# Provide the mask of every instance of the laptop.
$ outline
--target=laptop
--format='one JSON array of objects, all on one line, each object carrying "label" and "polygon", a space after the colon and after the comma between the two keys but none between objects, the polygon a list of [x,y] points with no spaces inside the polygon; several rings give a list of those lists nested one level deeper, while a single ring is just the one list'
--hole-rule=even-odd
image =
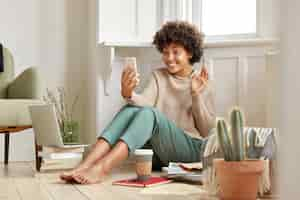
[{"label": "laptop", "polygon": [[85,147],[89,145],[85,144],[64,144],[63,141],[60,131],[60,130],[55,110],[54,105],[50,104],[46,104],[42,105],[37,105],[29,106],[29,110],[31,115],[32,125],[33,128],[35,133],[36,140],[38,145],[46,146],[50,146],[62,148],[68,148]]}]

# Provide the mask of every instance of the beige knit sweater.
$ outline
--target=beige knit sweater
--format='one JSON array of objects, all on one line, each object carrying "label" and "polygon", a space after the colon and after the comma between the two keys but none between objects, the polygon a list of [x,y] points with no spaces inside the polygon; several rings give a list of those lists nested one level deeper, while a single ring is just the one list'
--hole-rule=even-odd
[{"label": "beige knit sweater", "polygon": [[187,77],[181,77],[170,74],[166,68],[161,68],[152,72],[148,83],[144,89],[140,94],[134,92],[132,96],[128,101],[128,103],[139,106],[151,106],[156,108],[165,115],[168,119],[172,121],[187,134],[194,138],[202,138],[207,136],[210,129],[214,127],[216,118],[215,99],[215,92],[211,81],[209,81],[206,88],[202,92],[195,96],[191,96],[191,76]]}]

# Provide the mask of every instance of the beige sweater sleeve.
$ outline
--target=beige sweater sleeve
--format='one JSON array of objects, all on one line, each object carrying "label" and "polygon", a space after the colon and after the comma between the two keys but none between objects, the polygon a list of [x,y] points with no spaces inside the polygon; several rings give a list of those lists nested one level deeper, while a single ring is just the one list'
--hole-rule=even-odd
[{"label": "beige sweater sleeve", "polygon": [[142,92],[138,94],[139,93],[133,92],[133,93],[131,98],[127,100],[128,103],[133,105],[140,106],[155,106],[156,104],[157,99],[158,95],[158,91],[157,80],[154,74],[155,73],[152,73],[145,87]]},{"label": "beige sweater sleeve", "polygon": [[192,96],[192,111],[196,127],[200,133],[202,137],[207,137],[210,129],[214,127],[215,127],[216,116],[215,99],[215,89],[212,82],[208,82],[207,87],[202,92],[197,95]]}]

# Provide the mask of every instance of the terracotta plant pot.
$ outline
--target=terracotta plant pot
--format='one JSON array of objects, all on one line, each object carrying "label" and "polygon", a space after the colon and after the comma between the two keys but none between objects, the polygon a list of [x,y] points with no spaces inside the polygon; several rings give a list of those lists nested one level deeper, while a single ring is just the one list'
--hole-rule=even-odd
[{"label": "terracotta plant pot", "polygon": [[216,177],[219,184],[219,193],[220,199],[229,200],[256,200],[257,195],[258,191],[258,185],[259,177],[262,173],[264,169],[264,160],[256,160],[234,161],[225,161],[222,159],[214,159],[213,163],[216,170]]}]

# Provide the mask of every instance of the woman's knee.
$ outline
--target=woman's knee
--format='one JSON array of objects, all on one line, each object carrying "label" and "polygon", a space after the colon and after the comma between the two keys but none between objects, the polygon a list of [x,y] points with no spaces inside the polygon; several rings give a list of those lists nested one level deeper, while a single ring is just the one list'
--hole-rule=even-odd
[{"label": "woman's knee", "polygon": [[143,116],[153,116],[154,118],[154,115],[155,117],[153,108],[149,107],[141,107],[139,110],[138,115]]}]

